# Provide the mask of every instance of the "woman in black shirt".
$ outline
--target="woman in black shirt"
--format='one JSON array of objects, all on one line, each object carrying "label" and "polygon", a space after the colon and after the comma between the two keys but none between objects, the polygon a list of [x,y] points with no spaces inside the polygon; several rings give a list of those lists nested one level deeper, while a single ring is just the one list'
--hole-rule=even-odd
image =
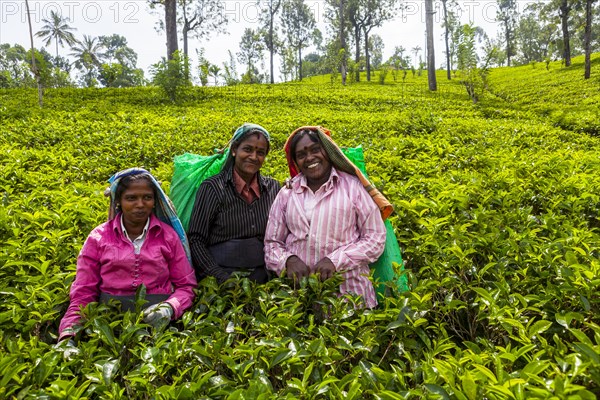
[{"label": "woman in black shirt", "polygon": [[188,231],[193,264],[198,280],[208,276],[214,276],[220,284],[228,279],[233,273],[239,273],[257,282],[264,283],[269,279],[264,264],[263,239],[270,208],[280,188],[279,183],[272,178],[261,176],[259,171],[270,149],[270,137],[268,132],[259,125],[245,124],[236,130],[231,143],[228,158],[220,173],[203,181],[197,193]]}]

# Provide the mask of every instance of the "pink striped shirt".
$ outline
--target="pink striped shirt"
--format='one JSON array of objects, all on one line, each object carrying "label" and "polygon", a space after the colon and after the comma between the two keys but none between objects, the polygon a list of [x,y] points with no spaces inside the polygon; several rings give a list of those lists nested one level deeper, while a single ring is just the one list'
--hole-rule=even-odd
[{"label": "pink striped shirt", "polygon": [[[330,259],[338,271],[343,273],[344,281],[340,287],[341,294],[352,293],[362,295],[368,308],[376,306],[377,302],[373,285],[369,278],[370,271],[368,264],[375,261],[384,250],[386,232],[379,210],[357,178],[351,175],[333,168],[329,180],[313,194],[307,185],[306,179],[301,173],[293,179],[291,189],[283,188],[278,194],[271,208],[265,235],[265,259],[267,268],[280,275],[285,270],[286,260],[294,254],[309,266],[311,273],[315,272],[314,266],[325,257]],[[314,208],[310,217],[305,214],[305,203],[314,195]]]}]

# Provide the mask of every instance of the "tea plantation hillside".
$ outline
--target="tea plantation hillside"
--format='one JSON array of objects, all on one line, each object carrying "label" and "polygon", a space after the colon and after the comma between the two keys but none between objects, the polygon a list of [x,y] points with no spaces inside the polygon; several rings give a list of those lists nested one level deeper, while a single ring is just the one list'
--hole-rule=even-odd
[{"label": "tea plantation hillside", "polygon": [[[321,77],[294,84],[189,89],[178,104],[169,103],[157,88],[48,90],[43,109],[37,107],[36,91],[0,90],[0,281],[0,398],[279,399],[595,399],[600,395],[600,57],[594,55],[591,80],[583,81],[582,58],[576,58],[569,69],[556,63],[491,70],[486,94],[474,105],[458,80],[447,81],[440,70],[438,93],[427,92],[426,76],[357,83],[345,87]],[[121,169],[141,165],[156,175],[168,191],[174,156],[186,152],[208,154],[227,143],[235,128],[245,122],[262,124],[273,134],[272,150],[262,171],[282,181],[288,175],[282,148],[288,133],[302,125],[322,125],[332,130],[334,139],[344,146],[364,146],[369,174],[396,207],[391,220],[402,248],[412,290],[383,300],[376,310],[362,310],[333,294],[338,281],[321,283],[312,277],[296,290],[283,278],[258,287],[244,280],[231,280],[220,287],[212,280],[202,281],[192,311],[160,333],[143,324],[139,313],[121,313],[107,306],[89,305],[77,336],[79,353],[65,358],[63,348],[55,346],[58,324],[68,304],[68,290],[73,280],[77,254],[91,229],[106,219],[107,201],[102,194],[109,176]]]}]

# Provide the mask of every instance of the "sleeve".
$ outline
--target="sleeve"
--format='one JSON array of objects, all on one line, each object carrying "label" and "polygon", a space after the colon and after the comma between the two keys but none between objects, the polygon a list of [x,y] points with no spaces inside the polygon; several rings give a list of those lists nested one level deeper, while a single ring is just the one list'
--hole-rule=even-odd
[{"label": "sleeve", "polygon": [[287,223],[287,214],[286,210],[291,190],[285,188],[280,190],[271,207],[267,224],[264,241],[265,243],[264,251],[266,268],[275,272],[279,277],[285,269],[287,259],[293,255],[286,247],[286,240],[290,232]]},{"label": "sleeve", "polygon": [[169,275],[170,282],[173,285],[174,291],[166,302],[170,304],[173,309],[173,319],[179,319],[184,311],[188,309],[192,304],[195,297],[193,289],[197,286],[197,282],[194,271],[187,258],[185,251],[181,242],[174,232],[170,240],[171,256],[168,261]]},{"label": "sleeve", "polygon": [[385,226],[378,208],[373,201],[369,194],[361,187],[353,185],[351,190],[357,224],[358,236],[357,240],[344,246],[339,247],[327,256],[335,266],[337,271],[341,271],[348,270],[363,266],[376,261],[383,252],[385,246],[386,234]]},{"label": "sleeve", "polygon": [[215,262],[207,247],[214,219],[219,211],[219,197],[217,192],[213,186],[208,182],[203,182],[200,186],[198,190],[190,222],[188,234],[193,265],[197,279],[204,276],[214,276],[220,284],[229,278],[229,274]]},{"label": "sleeve", "polygon": [[78,256],[77,263],[75,280],[72,285],[70,291],[70,303],[66,312],[60,323],[59,330],[59,340],[71,335],[70,331],[72,327],[80,321],[79,310],[90,303],[98,301],[99,297],[99,289],[101,281],[100,266],[100,258],[101,250],[99,244],[101,237],[99,238],[97,228],[87,238]]}]

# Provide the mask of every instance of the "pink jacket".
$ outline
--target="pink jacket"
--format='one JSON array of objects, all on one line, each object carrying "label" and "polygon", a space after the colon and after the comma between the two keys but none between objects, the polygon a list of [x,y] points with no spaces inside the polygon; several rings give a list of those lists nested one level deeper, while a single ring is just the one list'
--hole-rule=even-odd
[{"label": "pink jacket", "polygon": [[78,257],[76,275],[70,291],[70,304],[60,324],[59,330],[61,338],[68,335],[64,331],[80,321],[79,310],[89,303],[98,301],[101,292],[113,295],[134,295],[138,286],[144,283],[148,294],[171,294],[167,301],[172,306],[175,318],[179,318],[186,309],[190,307],[195,296],[193,290],[197,284],[194,271],[187,258],[183,247],[176,233],[171,227],[152,214],[146,238],[138,255],[134,254],[133,244],[125,238],[121,226],[121,217],[119,213],[115,218],[96,227],[89,235]]}]

